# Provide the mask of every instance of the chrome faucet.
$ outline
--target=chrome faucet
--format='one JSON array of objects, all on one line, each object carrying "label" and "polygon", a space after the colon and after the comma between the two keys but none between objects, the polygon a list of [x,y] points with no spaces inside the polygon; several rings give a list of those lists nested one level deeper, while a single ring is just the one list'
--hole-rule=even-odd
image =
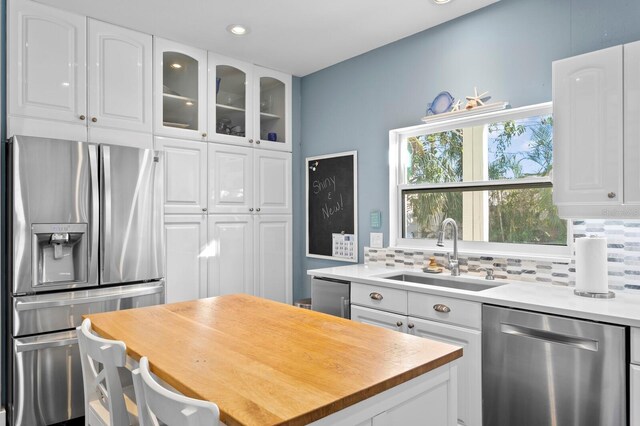
[{"label": "chrome faucet", "polygon": [[444,247],[443,241],[444,237],[444,233],[448,224],[452,226],[453,252],[453,258],[450,253],[447,253],[447,258],[449,263],[448,267],[450,270],[452,276],[459,276],[460,274],[458,255],[458,249],[457,245],[458,237],[458,228],[457,224],[454,219],[450,218],[446,218],[442,223],[439,231],[438,232],[437,246]]}]

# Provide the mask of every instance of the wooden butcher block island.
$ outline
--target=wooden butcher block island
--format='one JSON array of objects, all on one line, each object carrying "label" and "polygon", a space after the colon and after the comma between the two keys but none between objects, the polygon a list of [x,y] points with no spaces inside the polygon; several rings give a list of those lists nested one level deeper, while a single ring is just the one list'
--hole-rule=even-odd
[{"label": "wooden butcher block island", "polygon": [[214,402],[219,406],[221,419],[226,425],[356,425],[429,424],[434,426],[456,425],[456,368],[448,363],[462,356],[462,348],[343,319],[247,295],[227,295],[194,301],[90,315],[94,331],[106,338],[125,341],[129,356],[137,360],[142,356],[148,356],[153,373],[185,395]]}]

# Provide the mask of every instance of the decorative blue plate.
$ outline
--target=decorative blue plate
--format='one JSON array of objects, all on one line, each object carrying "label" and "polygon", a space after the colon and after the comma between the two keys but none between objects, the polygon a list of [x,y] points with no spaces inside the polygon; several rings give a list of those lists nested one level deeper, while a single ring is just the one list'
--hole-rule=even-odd
[{"label": "decorative blue plate", "polygon": [[449,111],[454,103],[454,99],[450,93],[446,91],[443,91],[436,96],[432,102],[427,105],[426,115],[434,115],[443,113]]}]

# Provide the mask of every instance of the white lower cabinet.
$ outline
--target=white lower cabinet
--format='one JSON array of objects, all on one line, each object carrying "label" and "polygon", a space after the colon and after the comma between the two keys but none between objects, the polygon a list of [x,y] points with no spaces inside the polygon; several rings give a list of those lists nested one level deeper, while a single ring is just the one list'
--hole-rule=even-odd
[{"label": "white lower cabinet", "polygon": [[258,296],[291,304],[292,302],[292,215],[255,215],[254,220],[254,245],[255,283]]},{"label": "white lower cabinet", "polygon": [[166,302],[171,303],[201,298],[207,296],[207,264],[206,259],[203,255],[207,247],[207,224],[205,215],[166,215],[164,229],[166,245]]},{"label": "white lower cabinet", "polygon": [[411,317],[408,317],[408,323],[409,333],[418,336],[463,347],[463,356],[458,362],[458,422],[467,426],[482,426],[482,411],[481,340],[481,331]]},{"label": "white lower cabinet", "polygon": [[401,315],[377,310],[353,305],[351,307],[351,319],[355,321],[385,328],[396,331],[405,332],[407,331],[406,323],[408,318],[404,315]]},{"label": "white lower cabinet", "polygon": [[[463,347],[463,357],[457,361],[458,379],[458,424],[466,426],[482,426],[482,407],[481,346],[482,342],[481,327],[481,304],[458,299],[358,283],[351,283],[351,290],[351,316],[352,320]],[[447,307],[446,313],[436,310],[436,306]],[[406,424],[399,420],[394,419],[390,424]]]},{"label": "white lower cabinet", "polygon": [[630,368],[630,426],[640,426],[640,365],[631,365]]},{"label": "white lower cabinet", "polygon": [[209,240],[207,254],[209,266],[208,289],[208,297],[236,293],[246,293],[285,303],[292,303],[292,220],[290,215],[208,215]]},{"label": "white lower cabinet", "polygon": [[253,217],[249,215],[210,215],[208,219],[209,237],[209,253],[207,253],[209,265],[208,296],[214,296],[237,293],[243,293],[255,295],[254,276],[253,268],[254,264],[253,253]]}]

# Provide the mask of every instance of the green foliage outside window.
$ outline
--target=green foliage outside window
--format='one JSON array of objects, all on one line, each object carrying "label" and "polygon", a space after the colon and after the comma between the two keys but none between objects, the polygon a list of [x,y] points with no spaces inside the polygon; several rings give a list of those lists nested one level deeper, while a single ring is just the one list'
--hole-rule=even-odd
[{"label": "green foliage outside window", "polygon": [[[488,197],[489,211],[489,242],[565,245],[567,233],[566,221],[559,218],[552,200],[552,188],[526,187],[503,189],[497,186],[484,189]],[[488,170],[489,180],[518,179],[536,176],[549,176],[552,170],[553,136],[551,115],[523,120],[513,120],[490,124],[487,129],[489,134]],[[407,138],[410,161],[407,165],[407,183],[413,184],[426,183],[454,183],[463,181],[463,139],[461,129]],[[442,192],[418,190],[405,192],[405,238],[433,238],[442,220],[446,217],[453,217],[462,227],[463,201],[462,190],[455,189]]]}]

